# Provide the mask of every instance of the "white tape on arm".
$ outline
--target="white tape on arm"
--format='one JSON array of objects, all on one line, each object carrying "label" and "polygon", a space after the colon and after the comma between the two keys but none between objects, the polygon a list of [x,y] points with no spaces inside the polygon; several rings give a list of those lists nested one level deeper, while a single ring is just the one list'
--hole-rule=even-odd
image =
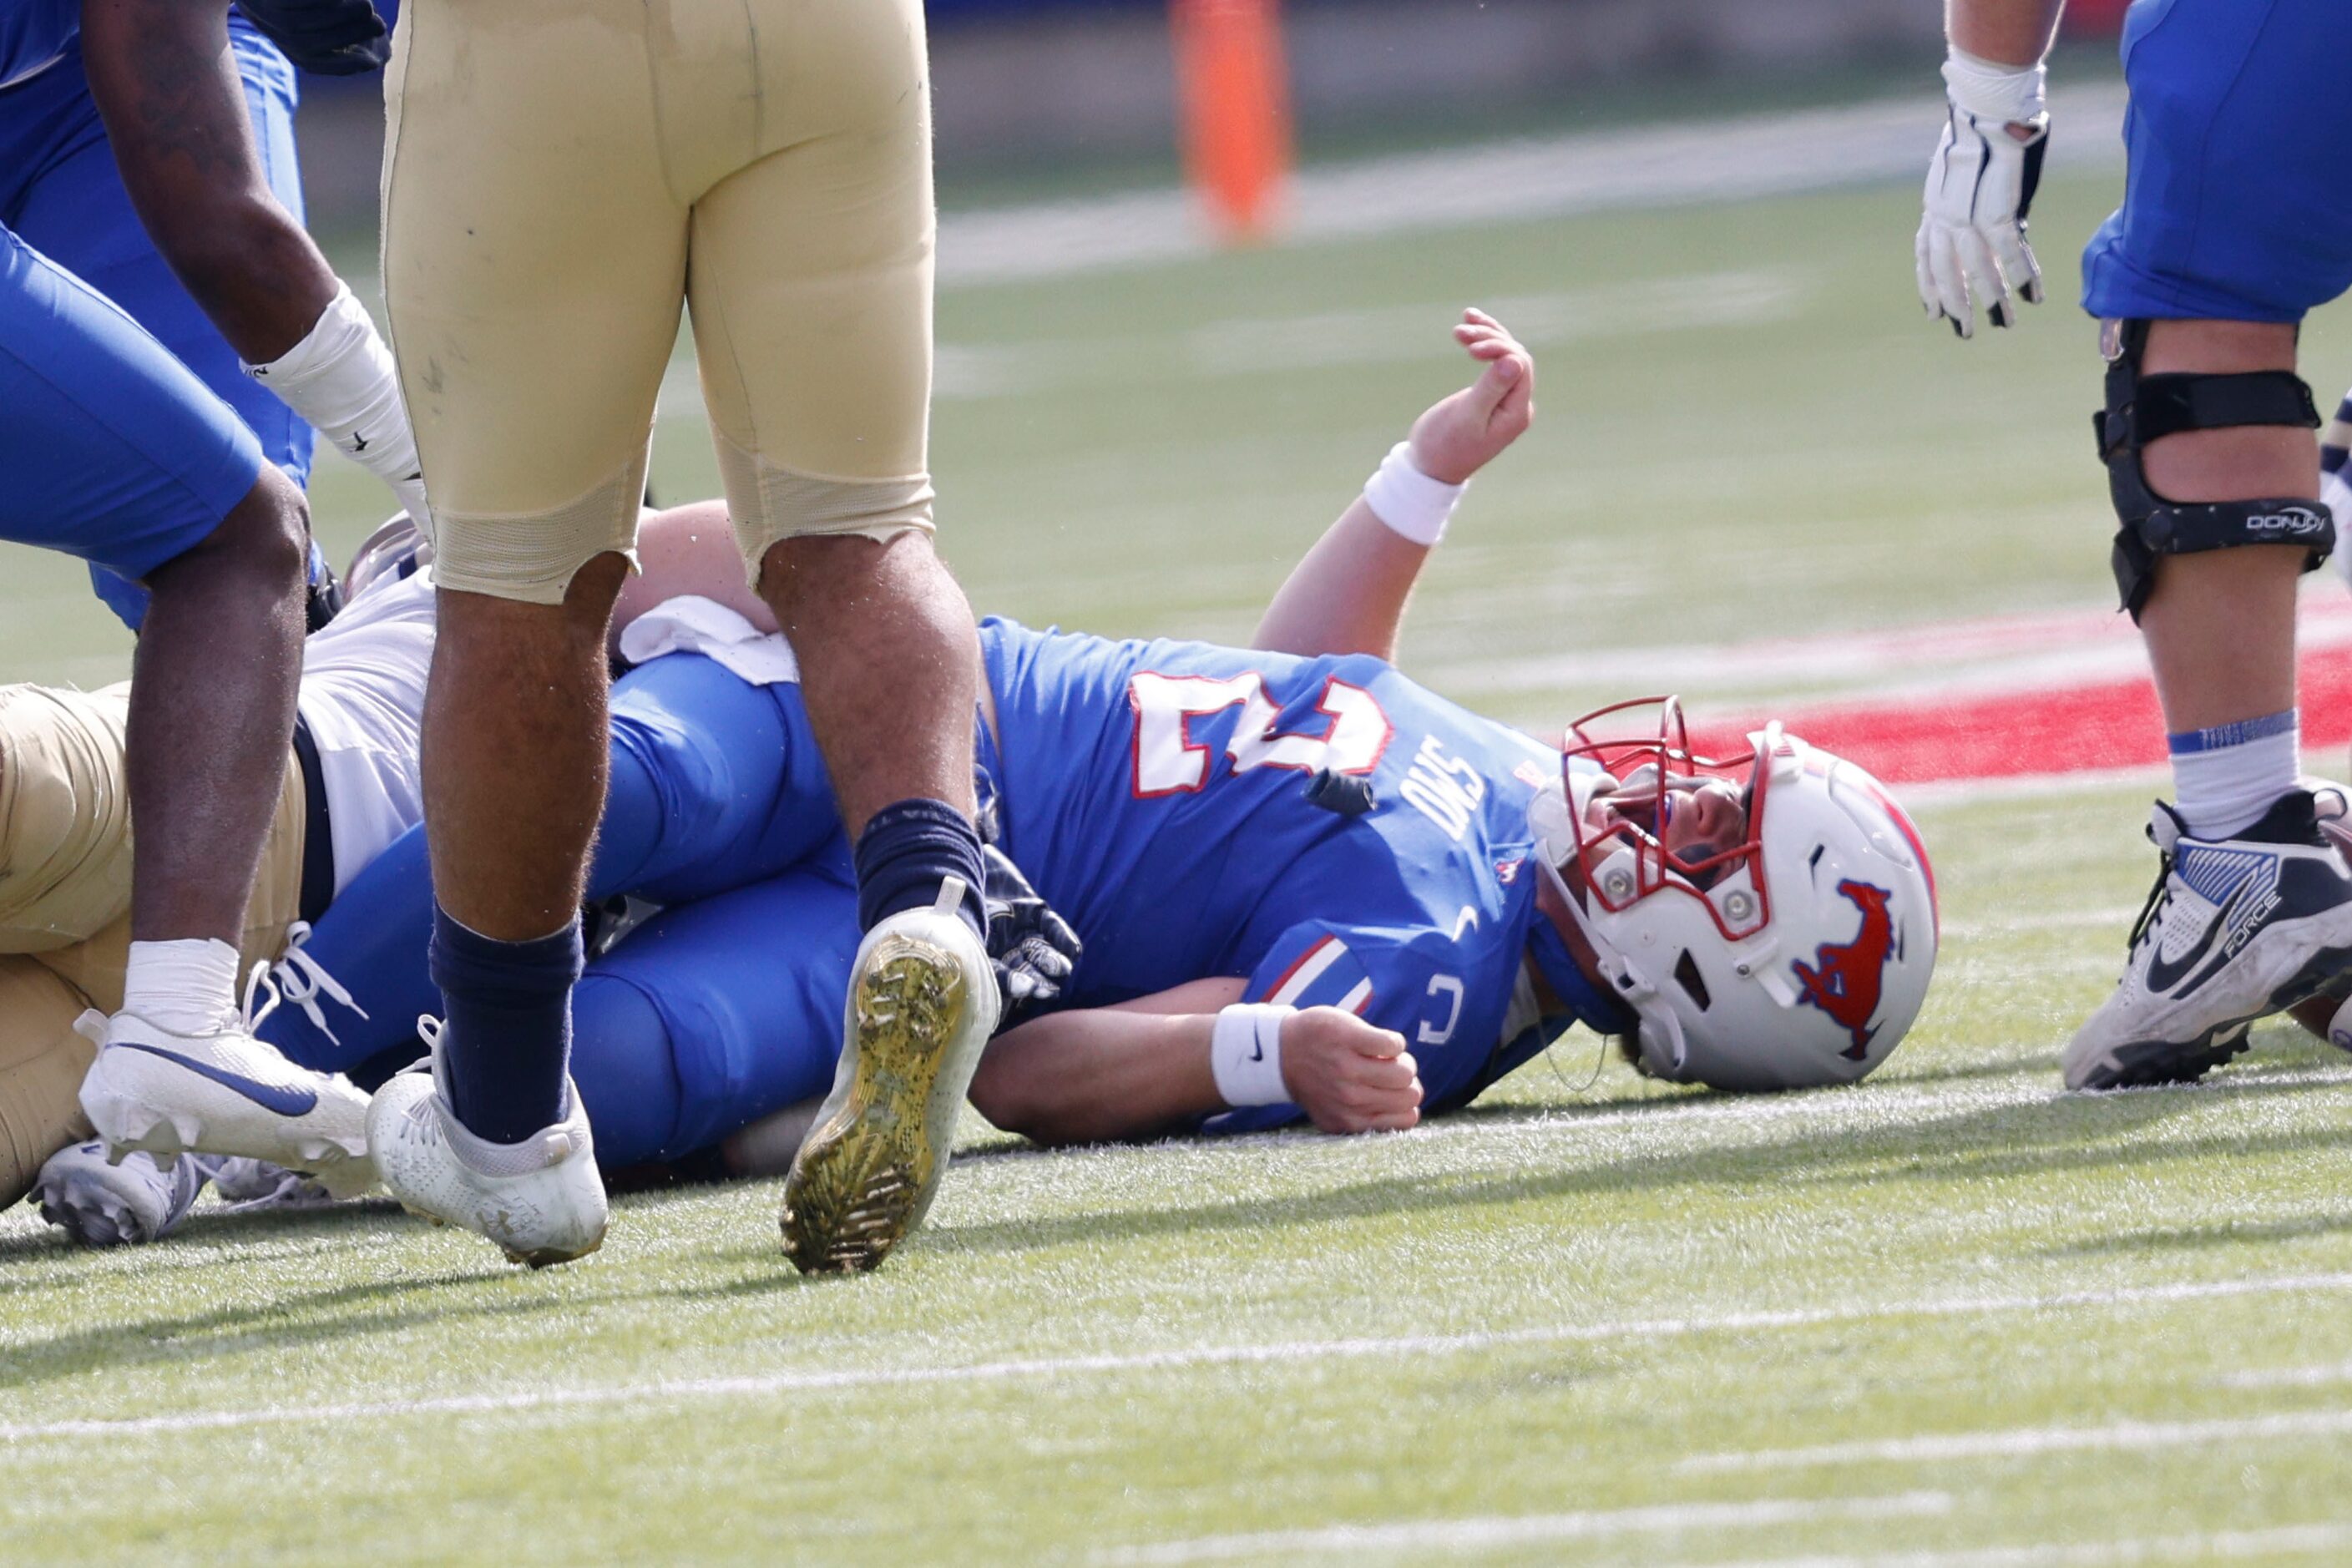
[{"label": "white tape on arm", "polygon": [[244,363],[246,373],[269,388],[343,453],[383,480],[420,528],[431,533],[414,436],[402,403],[393,355],[348,284],[341,285],[306,338],[277,361],[265,364]]},{"label": "white tape on arm", "polygon": [[1398,442],[1365,485],[1363,498],[1381,522],[1406,540],[1427,548],[1435,546],[1442,538],[1467,485],[1445,483],[1424,475],[1412,462],[1409,442]]},{"label": "white tape on arm", "polygon": [[2023,68],[1990,61],[1953,47],[1942,70],[1953,104],[1979,120],[1994,123],[2031,123],[2046,110],[2046,68],[2039,63]]},{"label": "white tape on arm", "polygon": [[1282,1074],[1280,1036],[1283,1021],[1297,1010],[1289,1006],[1266,1004],[1234,1004],[1219,1012],[1212,1036],[1212,1066],[1218,1091],[1228,1106],[1238,1107],[1286,1103],[1291,1098]]}]

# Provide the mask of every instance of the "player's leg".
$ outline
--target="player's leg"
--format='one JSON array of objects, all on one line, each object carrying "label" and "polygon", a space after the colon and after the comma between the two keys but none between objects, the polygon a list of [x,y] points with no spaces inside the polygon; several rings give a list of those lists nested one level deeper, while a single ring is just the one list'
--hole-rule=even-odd
[{"label": "player's leg", "polygon": [[26,956],[0,955],[0,1209],[14,1205],[26,1194],[44,1162],[54,1153],[90,1136],[91,1130],[76,1094],[94,1056],[94,1047],[72,1027],[89,1004],[74,989]]},{"label": "player's leg", "polygon": [[[215,305],[233,304],[242,346],[261,363],[249,367],[161,252],[129,195],[79,52],[9,95],[0,121],[21,132],[26,175],[14,209],[20,235],[121,306],[237,413],[256,435],[267,458],[299,485],[308,482],[316,418],[354,459],[383,477],[412,510],[422,505],[414,452],[386,349],[359,306],[299,229],[303,202],[294,137],[296,74],[277,48],[232,12],[226,32],[249,132],[241,168],[208,171],[191,184],[208,195],[177,227],[174,255],[202,265]],[[104,571],[92,572],[99,595],[135,628],[144,612],[144,591]],[[321,624],[338,603],[332,574],[314,542],[310,562],[312,625]],[[247,198],[224,204],[210,194],[224,185]]]},{"label": "player's leg", "polygon": [[999,1005],[985,954],[970,764],[979,658],[968,605],[932,549],[927,440],[933,238],[928,91],[920,6],[908,0],[863,7],[765,6],[760,56],[775,71],[771,100],[789,106],[768,131],[770,154],[704,192],[696,205],[690,300],[720,465],[747,562],[799,655],[810,712],[856,847],[860,925],[870,933],[851,981],[841,1075],[786,1188],[786,1247],[803,1269],[870,1268],[921,1215],[943,1170],[958,1110]]},{"label": "player's leg", "polygon": [[[609,784],[585,893],[591,904],[632,892],[662,903],[686,902],[778,875],[837,845],[840,832],[817,750],[793,686],[754,686],[709,658],[681,654],[656,658],[625,676],[613,689]],[[301,1008],[282,1008],[265,1024],[262,1036],[295,1060],[322,1070],[348,1071],[413,1037],[412,1020],[442,1005],[425,964],[435,912],[425,837],[421,828],[396,841],[353,878],[310,931],[303,952],[351,994],[358,1011],[322,1002],[316,1020]]]},{"label": "player's leg", "polygon": [[856,900],[843,855],[835,868],[804,869],[667,911],[646,923],[591,966],[580,988],[573,1074],[608,1167],[671,1161],[716,1146],[751,1122],[823,1094],[833,1081],[839,1047],[839,1000],[857,942]]},{"label": "player's leg", "polygon": [[264,462],[248,432],[126,315],[6,232],[0,230],[0,403],[12,412],[0,425],[0,536],[57,548],[150,584],[154,616],[138,647],[126,721],[128,796],[140,829],[124,1002],[85,1088],[86,1106],[110,1144],[168,1152],[192,1145],[310,1166],[358,1152],[357,1100],[292,1068],[247,1036],[236,1011],[237,948],[264,838],[278,802],[299,671],[305,508],[292,484]]},{"label": "player's leg", "polygon": [[[605,1207],[583,1120],[566,1084],[571,988],[581,970],[580,897],[605,773],[605,626],[635,533],[655,399],[676,331],[686,268],[686,220],[662,167],[641,8],[607,0],[525,0],[488,10],[446,0],[419,0],[404,8],[390,73],[383,236],[385,283],[401,376],[436,513],[439,630],[424,722],[423,773],[437,910],[431,956],[446,1016],[432,1083],[404,1074],[377,1093],[371,1140],[388,1184],[410,1205],[489,1234],[512,1256],[541,1264],[580,1255],[602,1242]],[[515,1228],[501,1191],[530,1185],[543,1224]]]},{"label": "player's leg", "polygon": [[2159,807],[2152,827],[2165,863],[2117,991],[2075,1036],[2064,1057],[2070,1086],[2105,1087],[2193,1078],[2242,1050],[2250,1021],[2352,982],[2352,869],[2317,826],[2312,795],[2300,786],[2294,640],[2297,577],[2326,556],[2335,535],[2319,494],[2311,394],[2294,375],[2296,325],[2304,310],[2352,286],[2352,215],[2340,210],[2326,149],[2352,132],[2352,111],[2330,60],[2352,43],[2352,15],[2319,0],[2278,0],[2254,7],[2188,0],[2136,34],[2126,57],[2135,93],[2126,203],[2086,250],[2084,306],[2107,321],[2107,396],[2099,441],[2120,523],[2114,553],[2118,586],[2145,635],[2169,736],[2178,805]]}]

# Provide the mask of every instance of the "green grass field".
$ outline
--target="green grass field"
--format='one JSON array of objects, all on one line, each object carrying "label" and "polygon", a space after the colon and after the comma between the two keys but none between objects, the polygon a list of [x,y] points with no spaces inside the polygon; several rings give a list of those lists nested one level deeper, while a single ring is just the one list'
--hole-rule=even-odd
[{"label": "green grass field", "polygon": [[[1861,1088],[1747,1100],[1656,1089],[1575,1035],[1465,1114],[1410,1134],[1344,1142],[1306,1135],[1043,1155],[972,1123],[929,1228],[870,1279],[804,1281],[778,1255],[773,1183],[626,1198],[603,1254],[541,1276],[378,1205],[329,1215],[198,1218],[146,1253],[68,1251],[23,1209],[0,1220],[0,1557],[7,1561],[1378,1561],[1477,1556],[1612,1563],[1886,1563],[1925,1568],[2352,1559],[2352,1205],[2342,1183],[2352,1067],[2283,1027],[2209,1088],[2086,1099],[2056,1092],[2057,1048],[2109,983],[2152,865],[2137,835],[2147,789],[1937,802],[1920,813],[1945,889],[1946,957],[1920,1027]],[[1266,592],[1423,404],[1455,382],[1446,323],[1474,300],[1544,321],[1538,431],[1476,489],[1419,603],[1405,662],[1531,723],[1611,691],[1480,681],[1538,656],[2102,601],[2109,519],[2085,435],[2097,375],[2088,323],[2057,302],[2000,339],[1963,346],[1921,322],[1909,289],[1914,193],[1892,188],[1329,246],[942,297],[950,383],[936,422],[944,543],[982,608],[1108,631],[1244,636]],[[106,679],[123,654],[60,566],[12,555],[3,678]],[[2114,196],[2113,181],[2058,175],[2035,212],[2055,300],[2072,298],[2071,250]],[[695,421],[673,416],[660,430],[656,482],[670,500],[716,489]],[[321,479],[321,530],[347,543],[383,504],[347,469]],[[2352,338],[2324,320],[2307,336],[2323,395],[2352,366]]]}]

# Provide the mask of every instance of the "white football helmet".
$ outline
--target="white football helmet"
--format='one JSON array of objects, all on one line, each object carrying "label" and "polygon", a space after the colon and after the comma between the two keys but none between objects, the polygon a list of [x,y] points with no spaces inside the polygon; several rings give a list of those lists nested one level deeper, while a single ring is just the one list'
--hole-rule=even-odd
[{"label": "white football helmet", "polygon": [[[1565,741],[1561,786],[1540,792],[1529,811],[1542,865],[1593,948],[1607,987],[1638,1016],[1635,1063],[1652,1075],[1738,1091],[1851,1083],[1874,1068],[1909,1029],[1926,996],[1937,949],[1938,918],[1932,869],[1918,831],[1881,784],[1856,766],[1784,732],[1777,721],[1748,736],[1746,754],[1719,760],[1693,752],[1677,698],[1617,703],[1577,721]],[[1669,829],[1678,809],[1695,814],[1707,784],[1724,805],[1735,788],[1745,816],[1709,807],[1737,843],[1689,846],[1689,831]]]}]

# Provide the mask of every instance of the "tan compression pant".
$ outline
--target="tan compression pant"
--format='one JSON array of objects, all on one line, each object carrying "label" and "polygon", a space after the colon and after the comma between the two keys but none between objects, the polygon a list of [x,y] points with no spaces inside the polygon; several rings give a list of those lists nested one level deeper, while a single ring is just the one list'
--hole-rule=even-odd
[{"label": "tan compression pant", "polygon": [[94,1047],[73,1031],[72,1022],[89,1004],[80,992],[32,958],[17,954],[0,955],[0,1209],[20,1201],[51,1152],[91,1136],[91,1128],[79,1106],[78,1090],[94,1054]]},{"label": "tan compression pant", "polygon": [[[93,1050],[70,1026],[85,1007],[120,1008],[129,939],[132,848],[124,743],[128,684],[88,693],[24,685],[0,687],[0,1207],[23,1195],[48,1154],[90,1134],[77,1095]],[[299,910],[306,824],[304,779],[291,757],[264,851],[240,942],[244,964],[277,957]]]},{"label": "tan compression pant", "polygon": [[414,0],[403,6],[386,89],[390,127],[383,182],[383,271],[395,353],[436,522],[436,577],[441,586],[539,603],[559,603],[573,574],[593,555],[633,546],[656,400],[686,303],[730,508],[754,578],[769,544],[804,532],[889,535],[932,525],[927,449],[934,232],[929,89],[921,0]]},{"label": "tan compression pant", "polygon": [[[24,685],[0,687],[0,953],[31,953],[79,987],[106,1011],[120,1006],[122,966],[128,942],[132,847],[124,740],[129,685],[123,683],[89,693]],[[298,912],[305,826],[305,784],[291,758],[239,942],[246,962],[276,957]]]}]

